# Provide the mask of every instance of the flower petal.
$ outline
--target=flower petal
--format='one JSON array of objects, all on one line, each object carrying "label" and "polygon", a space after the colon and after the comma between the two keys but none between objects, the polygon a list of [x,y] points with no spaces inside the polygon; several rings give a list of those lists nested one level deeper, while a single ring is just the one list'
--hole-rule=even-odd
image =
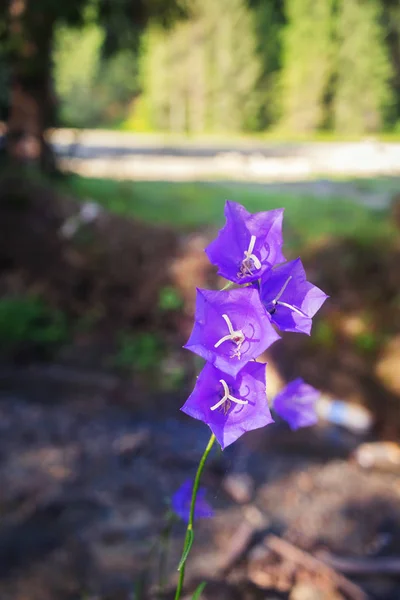
[{"label": "flower petal", "polygon": [[[227,291],[215,291],[198,289],[197,294],[194,327],[188,341],[184,347],[199,355],[219,369],[231,375],[235,376],[248,361],[257,358],[274,342],[280,337],[272,326],[270,317],[260,300],[258,292],[255,288],[243,288]],[[228,321],[239,337],[237,341],[228,338],[230,333]],[[239,336],[243,336],[242,342]]]},{"label": "flower petal", "polygon": [[[269,408],[266,393],[265,364],[256,362],[249,362],[235,378],[207,363],[201,372],[191,395],[181,409],[185,413],[206,423],[212,431],[223,449],[235,441],[246,432],[267,425],[273,421]],[[233,397],[241,401],[246,401],[246,404],[240,404],[230,401],[216,410],[211,409],[223,396],[223,387],[221,380],[225,381]]]},{"label": "flower petal", "polygon": [[[225,207],[226,224],[219,232],[218,236],[205,250],[211,263],[218,266],[218,274],[229,280],[239,284],[247,283],[257,279],[274,265],[285,260],[281,250],[283,242],[282,229],[283,209],[278,209],[251,214],[242,205],[227,200]],[[246,259],[247,252],[250,256]]]},{"label": "flower petal", "polygon": [[276,413],[287,422],[292,430],[313,425],[317,422],[316,403],[320,396],[320,392],[305,382],[302,378],[298,378],[287,385],[275,398],[273,404],[273,408]]},{"label": "flower petal", "polygon": [[305,270],[299,258],[272,269],[261,278],[260,291],[261,300],[271,316],[271,320],[280,330],[298,332],[310,334],[312,323],[312,318],[328,297],[322,290],[307,281]]}]

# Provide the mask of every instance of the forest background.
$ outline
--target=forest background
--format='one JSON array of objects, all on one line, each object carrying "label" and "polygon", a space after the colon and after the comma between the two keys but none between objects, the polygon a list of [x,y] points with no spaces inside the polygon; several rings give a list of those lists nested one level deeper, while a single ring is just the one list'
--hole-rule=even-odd
[{"label": "forest background", "polygon": [[[95,2],[85,3],[78,26],[58,20],[53,31],[51,47],[51,81],[59,109],[52,125],[75,127],[100,127],[145,132],[157,131],[196,134],[229,134],[264,132],[282,137],[328,135],[352,137],[377,133],[400,133],[400,3],[395,0],[232,0],[189,0],[185,5],[184,19],[172,19],[166,28],[153,18],[148,19],[133,43],[121,38],[110,53],[110,22],[102,21]],[[3,113],[9,103],[8,69],[4,51],[0,71]]]}]

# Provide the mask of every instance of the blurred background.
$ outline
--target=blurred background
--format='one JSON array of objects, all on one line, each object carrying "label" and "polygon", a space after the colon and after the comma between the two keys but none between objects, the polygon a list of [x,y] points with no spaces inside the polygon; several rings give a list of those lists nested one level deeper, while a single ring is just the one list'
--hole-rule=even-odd
[{"label": "blurred background", "polygon": [[0,13],[0,600],[138,600],[172,598],[184,528],[178,521],[171,530],[165,519],[171,495],[195,470],[210,433],[205,425],[178,412],[191,390],[202,363],[181,349],[192,329],[195,287],[223,287],[203,252],[222,224],[225,199],[237,201],[253,212],[285,207],[285,255],[289,260],[301,255],[310,280],[331,296],[314,320],[312,337],[289,333],[265,355],[270,399],[287,381],[300,376],[321,391],[318,426],[292,434],[283,422],[246,435],[227,451],[214,453],[205,470],[204,484],[217,516],[211,521],[200,521],[187,572],[187,599],[202,579],[209,582],[201,597],[205,600],[399,599],[400,595],[400,119],[400,5],[398,0],[68,0],[1,0]]}]

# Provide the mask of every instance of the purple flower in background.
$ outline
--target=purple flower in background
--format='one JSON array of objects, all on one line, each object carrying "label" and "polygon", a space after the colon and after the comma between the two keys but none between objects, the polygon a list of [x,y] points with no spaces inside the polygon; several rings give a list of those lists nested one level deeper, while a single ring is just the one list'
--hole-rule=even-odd
[{"label": "purple flower in background", "polygon": [[279,209],[251,214],[241,205],[227,200],[225,207],[226,224],[219,232],[218,236],[205,250],[211,263],[218,266],[218,274],[229,280],[239,284],[247,283],[257,279],[274,265],[286,260],[281,252],[281,248],[283,243],[282,232],[283,209]]},{"label": "purple flower in background", "polygon": [[306,275],[301,261],[299,258],[272,269],[261,278],[260,291],[261,300],[269,313],[272,321],[280,330],[306,333],[310,334],[312,323],[312,318],[328,297],[323,291],[306,280]]},{"label": "purple flower in background", "polygon": [[[171,502],[171,506],[174,513],[187,523],[189,520],[190,509],[193,487],[193,480],[186,480],[175,493],[172,497]],[[205,499],[206,490],[200,487],[198,490],[196,499],[194,515],[195,519],[204,518],[210,518],[214,516],[214,511]]]},{"label": "purple flower in background", "polygon": [[208,425],[223,449],[234,442],[245,432],[265,426],[273,422],[269,408],[266,393],[266,364],[252,361],[242,368],[238,375],[234,377],[216,368],[209,363],[205,365],[198,378],[193,392],[181,409],[185,413],[194,418],[202,421]]},{"label": "purple flower in background", "polygon": [[280,337],[271,324],[269,315],[260,300],[257,290],[250,288],[243,288],[229,291],[214,291],[201,289],[197,290],[195,321],[193,330],[185,348],[199,355],[219,369],[234,377],[249,360],[255,359]]},{"label": "purple flower in background", "polygon": [[320,395],[320,392],[305,382],[302,378],[298,378],[287,385],[275,398],[273,404],[273,408],[276,413],[289,424],[290,428],[293,430],[303,427],[314,425],[318,420],[315,409],[317,401]]}]

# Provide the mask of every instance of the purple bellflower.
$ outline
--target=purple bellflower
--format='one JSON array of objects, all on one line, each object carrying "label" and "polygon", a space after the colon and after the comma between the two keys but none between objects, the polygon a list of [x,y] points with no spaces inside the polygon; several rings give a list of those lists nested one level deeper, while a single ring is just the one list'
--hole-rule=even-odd
[{"label": "purple bellflower", "polygon": [[287,422],[292,430],[313,425],[317,422],[316,403],[320,396],[320,392],[305,382],[302,378],[298,378],[287,385],[275,398],[273,404],[274,411],[283,419]]},{"label": "purple bellflower", "polygon": [[274,265],[286,261],[280,249],[283,243],[282,230],[283,209],[279,209],[251,214],[242,205],[227,200],[225,207],[226,224],[219,232],[218,236],[205,250],[211,263],[218,266],[218,274],[227,279],[238,284],[243,284],[254,281],[259,278]]},{"label": "purple bellflower", "polygon": [[[193,488],[193,480],[186,480],[174,494],[171,499],[171,507],[174,513],[188,524]],[[210,518],[214,516],[214,512],[211,506],[207,502],[205,498],[206,491],[204,488],[200,487],[197,492],[194,515],[194,519],[205,518]]]},{"label": "purple bellflower", "polygon": [[209,363],[205,365],[198,378],[193,392],[181,409],[185,413],[194,418],[202,421],[208,425],[223,449],[234,442],[247,431],[263,427],[273,422],[269,408],[266,393],[266,364],[251,361],[234,377],[216,368]]},{"label": "purple bellflower", "polygon": [[306,275],[300,258],[276,267],[263,275],[260,285],[260,297],[271,317],[272,322],[282,331],[290,331],[310,334],[312,323],[312,318],[328,297],[323,291],[306,280]]},{"label": "purple bellflower", "polygon": [[184,347],[189,350],[199,355],[219,369],[230,375],[235,376],[249,360],[255,359],[260,355],[275,341],[280,337],[271,324],[271,318],[262,304],[257,289],[247,287],[228,291],[214,291],[202,289],[197,289],[195,317],[195,323],[190,338]]}]

